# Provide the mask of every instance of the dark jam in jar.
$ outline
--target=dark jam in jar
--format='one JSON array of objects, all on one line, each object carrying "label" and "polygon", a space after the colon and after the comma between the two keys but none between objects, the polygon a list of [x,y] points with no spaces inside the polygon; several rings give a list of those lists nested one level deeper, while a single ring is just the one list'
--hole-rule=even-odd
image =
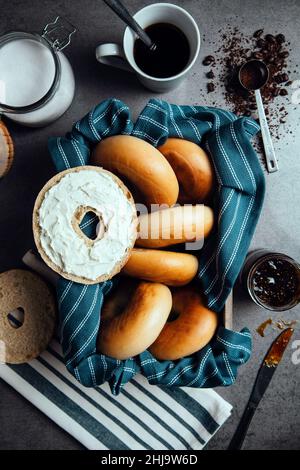
[{"label": "dark jam in jar", "polygon": [[299,272],[295,266],[287,260],[274,257],[263,260],[257,264],[256,268],[252,274],[250,288],[253,294],[260,303],[274,309],[280,308],[291,305],[299,294]]}]

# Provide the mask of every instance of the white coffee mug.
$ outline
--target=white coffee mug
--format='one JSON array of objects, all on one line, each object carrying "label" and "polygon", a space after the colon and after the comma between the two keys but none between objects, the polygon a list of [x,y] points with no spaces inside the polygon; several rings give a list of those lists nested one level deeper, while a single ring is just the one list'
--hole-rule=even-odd
[{"label": "white coffee mug", "polygon": [[200,33],[197,24],[191,15],[185,10],[177,5],[166,3],[159,3],[149,5],[142,9],[133,16],[143,29],[153,24],[160,23],[167,23],[172,24],[179,28],[185,35],[189,41],[190,49],[190,58],[188,63],[184,69],[178,74],[174,76],[166,78],[158,78],[148,75],[141,70],[136,63],[134,57],[134,44],[137,37],[136,33],[128,27],[125,29],[123,40],[123,46],[114,43],[110,43],[99,45],[96,49],[96,58],[100,63],[112,66],[136,73],[137,76],[143,85],[155,92],[167,92],[175,88],[181,83],[196,61],[200,48]]}]

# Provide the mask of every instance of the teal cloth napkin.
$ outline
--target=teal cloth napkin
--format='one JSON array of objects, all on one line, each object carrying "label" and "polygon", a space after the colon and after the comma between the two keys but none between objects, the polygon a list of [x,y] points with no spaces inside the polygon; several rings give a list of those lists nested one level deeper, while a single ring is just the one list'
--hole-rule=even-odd
[{"label": "teal cloth napkin", "polygon": [[[91,148],[105,137],[120,134],[136,136],[156,146],[163,144],[168,137],[184,138],[202,146],[210,153],[219,185],[215,203],[216,229],[199,253],[200,268],[197,280],[207,299],[208,306],[218,312],[222,310],[244,261],[261,209],[264,197],[265,185],[263,173],[250,140],[260,129],[254,120],[244,117],[239,119],[233,113],[216,108],[173,105],[158,99],[151,99],[134,124],[131,119],[129,109],[122,101],[111,99],[101,103],[74,125],[72,132],[65,137],[49,139],[49,148],[57,171],[88,164]],[[112,280],[96,285],[84,285],[60,279],[57,289],[60,317],[60,331],[65,363],[68,369],[82,385],[94,387],[108,381],[113,394],[118,394],[124,385],[140,372],[148,379],[149,383],[167,386],[213,387],[231,385],[235,380],[239,366],[249,359],[251,352],[251,334],[246,328],[239,333],[220,327],[211,342],[198,353],[177,361],[158,361],[147,351],[133,358],[120,361],[96,352],[96,341],[99,330],[101,335],[101,309],[104,299],[116,284],[118,276]],[[84,221],[82,228],[88,234],[94,223],[93,219]]]}]

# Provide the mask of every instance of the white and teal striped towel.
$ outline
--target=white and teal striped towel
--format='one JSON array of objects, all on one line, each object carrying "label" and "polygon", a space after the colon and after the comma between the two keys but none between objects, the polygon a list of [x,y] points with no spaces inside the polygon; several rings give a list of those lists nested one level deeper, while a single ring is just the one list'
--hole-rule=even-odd
[{"label": "white and teal striped towel", "polygon": [[166,388],[150,385],[143,376],[137,375],[123,390],[119,396],[113,396],[107,383],[94,389],[83,387],[67,370],[63,362],[60,344],[54,340],[49,348],[38,358],[27,364],[17,365],[0,365],[0,377],[9,384],[57,424],[84,445],[87,449],[96,450],[143,450],[171,450],[202,449],[212,436],[230,415],[232,407],[215,392],[209,389],[176,388],[171,390]]}]

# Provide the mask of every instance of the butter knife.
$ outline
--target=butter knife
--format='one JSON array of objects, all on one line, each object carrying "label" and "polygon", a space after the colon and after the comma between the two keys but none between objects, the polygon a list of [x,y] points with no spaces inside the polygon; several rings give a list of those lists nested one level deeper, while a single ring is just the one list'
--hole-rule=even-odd
[{"label": "butter knife", "polygon": [[252,419],[259,404],[272,378],[275,371],[283,356],[285,350],[289,342],[294,331],[292,328],[287,328],[275,339],[264,358],[257,375],[250,397],[241,419],[237,428],[228,447],[228,450],[241,450],[248,429]]}]

